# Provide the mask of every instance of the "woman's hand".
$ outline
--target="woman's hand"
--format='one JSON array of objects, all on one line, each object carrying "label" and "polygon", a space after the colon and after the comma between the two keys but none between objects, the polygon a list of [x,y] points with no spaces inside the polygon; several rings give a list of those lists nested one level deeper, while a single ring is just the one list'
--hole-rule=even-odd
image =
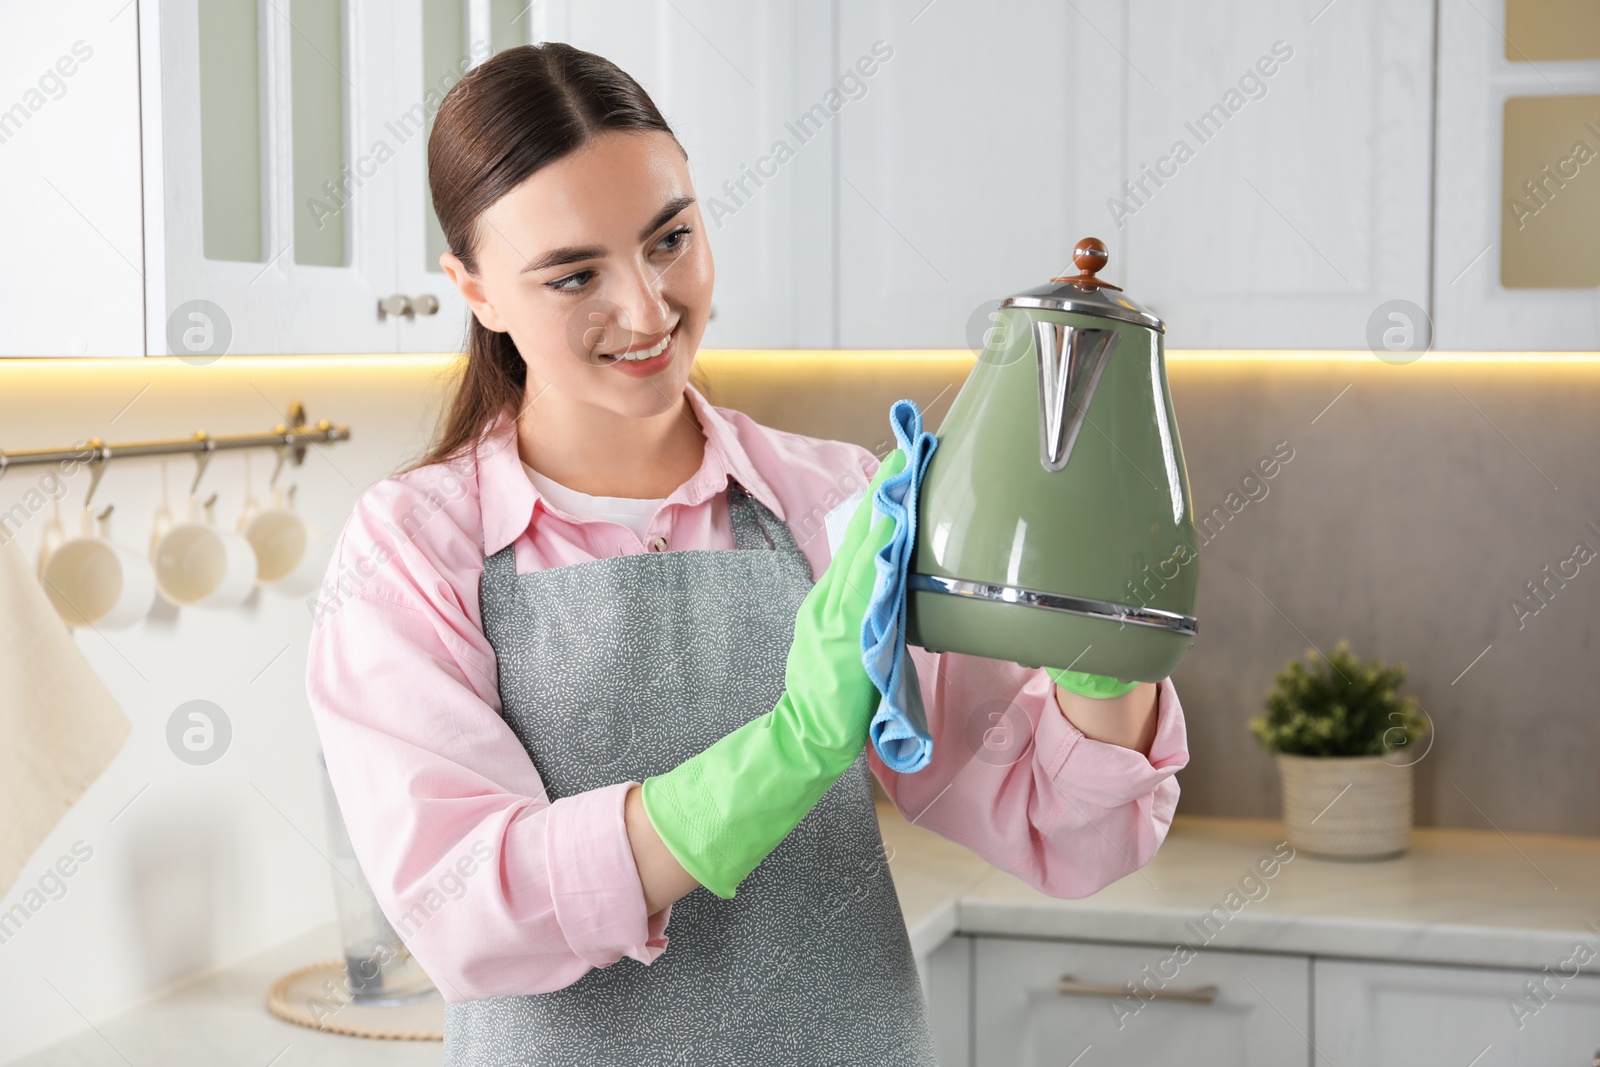
[{"label": "woman's hand", "polygon": [[1157,717],[1157,683],[1141,683],[1127,693],[1112,698],[1095,698],[1076,693],[1057,684],[1055,688],[1056,702],[1064,717],[1089,738],[1138,751],[1148,757],[1155,736]]}]

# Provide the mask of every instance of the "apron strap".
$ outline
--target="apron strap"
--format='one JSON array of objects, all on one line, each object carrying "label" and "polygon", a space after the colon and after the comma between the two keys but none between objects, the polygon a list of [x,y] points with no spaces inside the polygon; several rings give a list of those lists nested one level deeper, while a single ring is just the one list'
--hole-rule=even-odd
[{"label": "apron strap", "polygon": [[730,474],[727,490],[729,520],[734,536],[735,548],[742,550],[784,550],[798,552],[799,550],[787,525],[749,492]]}]

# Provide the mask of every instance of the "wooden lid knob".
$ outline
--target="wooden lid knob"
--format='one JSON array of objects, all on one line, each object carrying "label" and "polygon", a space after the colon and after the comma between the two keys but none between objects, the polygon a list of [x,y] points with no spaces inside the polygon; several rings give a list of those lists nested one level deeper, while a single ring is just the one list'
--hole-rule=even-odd
[{"label": "wooden lid knob", "polygon": [[1097,238],[1087,237],[1079,242],[1074,251],[1073,262],[1084,274],[1092,274],[1103,268],[1108,261],[1108,254],[1105,244]]},{"label": "wooden lid knob", "polygon": [[1103,269],[1109,260],[1107,248],[1103,241],[1093,237],[1086,237],[1078,242],[1073,251],[1073,264],[1081,271],[1078,275],[1053,277],[1050,281],[1070,283],[1085,289],[1108,288],[1120,291],[1120,287],[1111,284],[1096,277],[1097,272]]}]

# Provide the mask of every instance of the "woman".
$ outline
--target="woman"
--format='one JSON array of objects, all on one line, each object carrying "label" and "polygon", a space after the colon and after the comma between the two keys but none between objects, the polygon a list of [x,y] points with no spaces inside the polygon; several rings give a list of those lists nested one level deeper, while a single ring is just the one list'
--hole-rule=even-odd
[{"label": "woman", "polygon": [[[935,1063],[922,998],[872,806],[872,776],[902,813],[1053,896],[1082,897],[1146,863],[1165,836],[1179,792],[1173,775],[1187,760],[1182,711],[1169,679],[1105,699],[1056,684],[1050,671],[910,647],[935,744],[932,762],[914,775],[891,772],[865,741],[865,724],[816,704],[861,754],[819,801],[795,809],[780,842],[730,893],[700,886],[652,818],[640,786],[736,762],[705,762],[785,705],[785,660],[807,650],[806,609],[841,566],[862,567],[867,508],[848,496],[886,468],[863,447],[774,430],[710,402],[688,379],[710,311],[714,270],[682,148],[643,89],[609,61],[558,43],[505,50],[465,75],[442,102],[428,148],[433,202],[451,250],[439,260],[472,309],[466,368],[436,442],[420,462],[364,492],[340,538],[309,651],[308,692],[353,846],[384,911],[446,998],[446,1063]],[[855,518],[835,568],[814,518],[835,505]],[[705,789],[730,786],[708,770]]]}]

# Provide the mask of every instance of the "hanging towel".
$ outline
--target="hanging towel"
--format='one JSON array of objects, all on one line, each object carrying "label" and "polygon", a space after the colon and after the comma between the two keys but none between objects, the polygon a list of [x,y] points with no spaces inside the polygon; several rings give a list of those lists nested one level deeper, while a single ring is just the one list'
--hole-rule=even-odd
[{"label": "hanging towel", "polygon": [[0,695],[0,782],[5,783],[0,806],[0,897],[10,889],[30,856],[121,748],[131,724],[78,647],[69,629],[55,612],[18,544],[0,532]]},{"label": "hanging towel", "polygon": [[881,483],[871,499],[875,517],[890,517],[895,523],[894,535],[876,556],[877,580],[862,628],[862,653],[864,666],[882,697],[869,727],[869,738],[886,765],[900,774],[921,770],[931,758],[932,742],[914,663],[905,654],[906,575],[915,541],[919,486],[938,439],[922,429],[922,415],[914,402],[903,398],[892,405],[889,417],[898,445],[907,455],[907,466]]}]

